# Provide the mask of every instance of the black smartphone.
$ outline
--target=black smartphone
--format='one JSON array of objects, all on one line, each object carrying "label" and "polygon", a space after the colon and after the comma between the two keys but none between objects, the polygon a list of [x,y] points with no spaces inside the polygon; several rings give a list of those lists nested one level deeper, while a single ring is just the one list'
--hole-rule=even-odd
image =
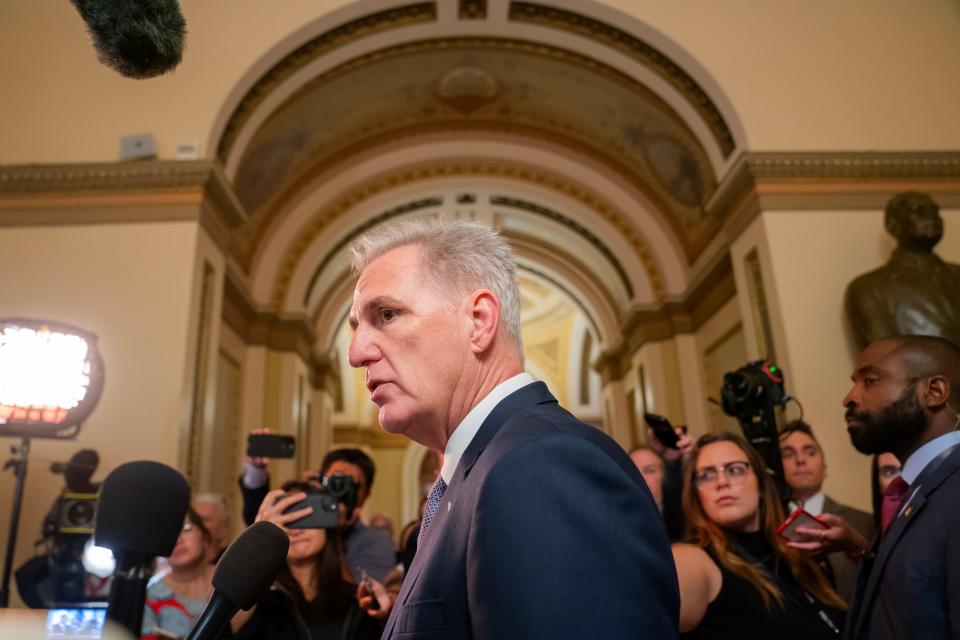
[{"label": "black smartphone", "polygon": [[303,529],[307,528],[314,529],[329,529],[336,528],[339,524],[338,499],[327,492],[317,492],[315,493],[308,493],[305,499],[290,506],[283,513],[290,513],[308,507],[312,507],[313,511],[308,515],[286,525],[290,529]]},{"label": "black smartphone", "polygon": [[669,420],[663,416],[650,413],[645,413],[644,418],[649,427],[652,429],[655,436],[659,442],[668,448],[676,449],[679,438]]},{"label": "black smartphone", "polygon": [[293,436],[272,434],[250,434],[247,439],[247,446],[246,455],[255,458],[293,458],[295,451],[295,439]]}]

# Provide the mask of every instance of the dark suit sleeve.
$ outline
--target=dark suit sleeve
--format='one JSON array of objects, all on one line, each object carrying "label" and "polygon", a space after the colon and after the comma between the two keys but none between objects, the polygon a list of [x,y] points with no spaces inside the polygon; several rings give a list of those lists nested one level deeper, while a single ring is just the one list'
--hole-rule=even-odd
[{"label": "dark suit sleeve", "polygon": [[260,487],[250,489],[243,484],[243,476],[241,475],[238,482],[241,491],[243,504],[242,513],[244,521],[247,526],[253,524],[260,506],[269,490],[269,475],[266,482]]},{"label": "dark suit sleeve", "polygon": [[518,446],[493,465],[482,488],[471,531],[467,585],[473,636],[477,640],[591,638],[676,638],[679,601],[677,579],[666,534],[650,493],[596,445],[580,437],[556,434]]}]

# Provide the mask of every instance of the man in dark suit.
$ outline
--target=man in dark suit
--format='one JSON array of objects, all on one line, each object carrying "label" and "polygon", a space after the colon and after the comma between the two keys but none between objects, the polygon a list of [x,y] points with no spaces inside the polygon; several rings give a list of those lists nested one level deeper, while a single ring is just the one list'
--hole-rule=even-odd
[{"label": "man in dark suit", "polygon": [[873,454],[891,451],[903,462],[902,482],[893,481],[885,493],[880,529],[863,562],[847,622],[845,638],[879,640],[902,638],[960,638],[960,443],[960,413],[960,347],[940,337],[906,336],[883,339],[872,343],[858,356],[853,377],[854,386],[844,399],[848,429],[854,446],[863,453]]},{"label": "man in dark suit", "polygon": [[375,584],[374,591],[383,609],[393,606],[382,637],[418,639],[676,638],[679,600],[677,581],[665,531],[650,493],[630,458],[612,439],[562,410],[545,386],[524,372],[519,326],[520,298],[511,251],[500,235],[480,223],[429,219],[388,226],[360,239],[353,248],[353,266],[359,277],[349,319],[354,332],[349,351],[351,365],[366,369],[366,382],[384,430],[402,434],[444,455],[440,476],[428,496],[416,557],[394,603]]},{"label": "man in dark suit", "polygon": [[[835,501],[823,491],[823,484],[827,474],[827,466],[822,449],[810,425],[801,419],[786,423],[780,433],[780,446],[786,484],[790,487],[791,497],[789,505],[791,512],[800,508],[830,524],[850,526],[861,536],[864,543],[872,538],[875,528],[873,517],[867,513]],[[839,551],[817,556],[818,562],[844,600],[849,602],[854,590],[860,555]]]}]

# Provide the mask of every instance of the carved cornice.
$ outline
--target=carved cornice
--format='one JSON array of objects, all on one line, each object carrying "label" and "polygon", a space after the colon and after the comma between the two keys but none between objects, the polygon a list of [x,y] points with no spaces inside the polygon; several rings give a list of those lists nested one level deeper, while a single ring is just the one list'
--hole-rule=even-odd
[{"label": "carved cornice", "polygon": [[319,35],[290,53],[263,75],[243,97],[228,121],[219,141],[217,156],[224,161],[229,154],[237,134],[258,106],[285,80],[317,58],[335,49],[365,37],[401,27],[435,21],[437,16],[435,2],[423,2],[388,9],[344,23]]},{"label": "carved cornice", "polygon": [[701,278],[690,286],[683,297],[654,308],[638,306],[625,312],[621,328],[622,341],[619,345],[601,354],[593,366],[600,373],[603,385],[612,380],[620,380],[629,369],[632,356],[645,342],[667,340],[678,334],[695,332],[728,301],[737,294],[732,265],[728,253],[724,253],[714,265],[706,270]]},{"label": "carved cornice", "polygon": [[405,448],[410,444],[410,440],[403,436],[387,433],[378,428],[372,429],[350,426],[335,426],[333,432],[333,445],[340,446],[348,444],[370,447],[375,450],[390,448]]},{"label": "carved cornice", "polygon": [[219,162],[206,160],[190,161],[154,161],[53,165],[0,165],[0,225],[72,224],[81,223],[133,222],[199,219],[224,247],[229,231],[243,225],[247,216]]},{"label": "carved cornice", "polygon": [[566,31],[595,41],[615,49],[634,59],[664,79],[691,103],[706,123],[725,157],[729,156],[735,148],[733,135],[719,110],[707,94],[692,77],[664,53],[636,37],[614,26],[575,12],[530,2],[515,2],[510,2],[509,17],[511,21],[529,23]]},{"label": "carved cornice", "polygon": [[305,317],[284,317],[274,312],[257,310],[244,288],[229,275],[224,280],[222,319],[247,346],[264,346],[274,351],[294,353],[310,368],[311,385],[315,389],[334,389],[339,383],[339,371],[327,358],[315,354],[316,334]]},{"label": "carved cornice", "polygon": [[751,152],[742,154],[728,172],[707,205],[708,215],[723,220],[729,236],[734,236],[762,211],[817,209],[882,209],[889,197],[900,191],[914,189],[927,191],[944,207],[960,207],[960,151],[931,151],[927,152]]}]

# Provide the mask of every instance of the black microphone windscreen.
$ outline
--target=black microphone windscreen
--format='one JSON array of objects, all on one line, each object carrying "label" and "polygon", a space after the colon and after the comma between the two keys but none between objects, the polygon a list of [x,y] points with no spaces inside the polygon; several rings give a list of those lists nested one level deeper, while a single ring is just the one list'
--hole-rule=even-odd
[{"label": "black microphone windscreen", "polygon": [[175,546],[183,525],[190,499],[190,487],[182,475],[175,469],[154,461],[137,461],[123,464],[114,469],[105,479],[100,489],[95,519],[94,537],[96,545],[111,549],[114,553],[123,552],[143,556],[169,556]]},{"label": "black microphone windscreen", "polygon": [[185,22],[177,0],[72,0],[87,27],[100,61],[128,78],[142,79],[157,76],[172,70],[181,60],[185,34]]},{"label": "black microphone windscreen", "polygon": [[244,610],[250,609],[275,580],[286,558],[289,547],[289,538],[281,528],[267,521],[260,521],[247,528],[227,549],[218,563],[212,579],[214,590],[220,592],[233,604]]}]

